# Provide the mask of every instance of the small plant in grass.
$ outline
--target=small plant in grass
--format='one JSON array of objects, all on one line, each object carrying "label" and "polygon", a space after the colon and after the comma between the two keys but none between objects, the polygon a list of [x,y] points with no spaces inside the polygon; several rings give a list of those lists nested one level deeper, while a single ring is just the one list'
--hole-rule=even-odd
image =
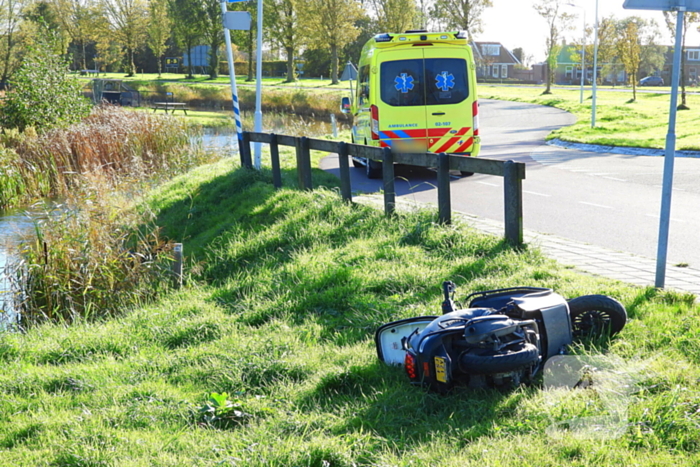
[{"label": "small plant in grass", "polygon": [[245,412],[244,413],[242,404],[239,399],[229,399],[229,393],[211,393],[207,402],[199,408],[199,412],[201,419],[201,424],[207,427],[222,429],[228,429],[233,428],[242,424],[247,420],[253,416]]}]

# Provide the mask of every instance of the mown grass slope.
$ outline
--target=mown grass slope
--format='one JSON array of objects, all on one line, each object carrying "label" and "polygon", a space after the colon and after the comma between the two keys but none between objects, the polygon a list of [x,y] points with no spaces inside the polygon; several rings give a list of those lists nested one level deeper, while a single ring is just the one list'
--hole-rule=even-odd
[{"label": "mown grass slope", "polygon": [[[700,441],[700,320],[692,296],[637,288],[572,273],[531,249],[514,250],[497,238],[478,234],[464,225],[440,226],[435,212],[406,213],[389,218],[369,207],[344,204],[333,190],[333,179],[314,178],[327,187],[311,192],[272,188],[268,172],[254,173],[226,160],[193,170],[153,192],[150,203],[167,235],[185,244],[190,273],[186,287],[156,303],[129,311],[114,319],[71,326],[45,325],[21,334],[0,334],[0,465],[105,466],[241,465],[252,466],[303,466],[402,465],[425,466],[698,465]],[[634,388],[622,437],[603,440],[548,436],[547,427],[558,421],[597,415],[597,407],[578,394],[553,405],[539,385],[505,392],[459,388],[443,397],[409,385],[401,370],[378,363],[373,342],[374,329],[391,319],[439,313],[441,280],[456,280],[462,296],[470,291],[521,285],[552,287],[569,298],[592,292],[610,294],[625,302],[631,320],[615,340],[574,348],[578,354],[613,354],[644,369],[640,384]],[[212,393],[226,393],[230,405],[226,424],[208,420],[200,411]]]}]

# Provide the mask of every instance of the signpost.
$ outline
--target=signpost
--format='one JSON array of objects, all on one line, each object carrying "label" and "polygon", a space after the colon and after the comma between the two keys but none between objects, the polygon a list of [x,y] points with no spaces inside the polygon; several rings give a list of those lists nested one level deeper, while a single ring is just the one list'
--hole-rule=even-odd
[{"label": "signpost", "polygon": [[656,288],[663,288],[665,284],[665,277],[667,256],[673,177],[676,137],[675,132],[681,53],[684,15],[685,11],[694,12],[700,11],[700,0],[625,0],[623,7],[629,9],[672,11],[677,11],[672,74],[671,79],[672,83],[668,130],[666,138],[661,205],[655,284]]},{"label": "signpost", "polygon": [[[229,67],[229,73],[231,86],[233,110],[236,127],[238,147],[242,154],[243,148],[242,124],[241,122],[240,109],[235,78],[235,67],[231,42],[230,33],[230,29],[236,28],[236,26],[244,26],[244,20],[239,16],[228,16],[227,1],[221,1],[220,5],[221,7],[224,30],[225,41],[227,49],[227,55]],[[248,12],[248,27],[250,27],[250,16]],[[231,3],[245,0],[232,0]],[[247,13],[247,12],[229,12],[232,13]]]}]

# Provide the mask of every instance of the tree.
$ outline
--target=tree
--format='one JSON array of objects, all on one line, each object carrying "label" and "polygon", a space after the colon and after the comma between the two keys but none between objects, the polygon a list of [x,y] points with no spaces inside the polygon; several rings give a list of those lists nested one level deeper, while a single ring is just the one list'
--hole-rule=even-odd
[{"label": "tree", "polygon": [[31,126],[39,130],[45,130],[77,122],[90,112],[91,104],[82,94],[82,83],[69,74],[68,62],[55,53],[56,39],[51,33],[45,38],[38,38],[38,42],[29,49],[20,66],[10,80],[11,88],[0,108],[0,122],[4,128],[17,128],[21,130]]},{"label": "tree", "polygon": [[93,0],[54,0],[53,5],[57,13],[57,18],[60,23],[62,29],[78,47],[81,52],[79,59],[82,69],[88,69],[86,49],[88,43],[92,40],[96,39],[100,30],[95,26],[100,23],[100,17],[102,16],[98,11],[98,7]]},{"label": "tree", "polygon": [[471,41],[473,36],[483,32],[482,14],[485,9],[493,6],[492,0],[436,0],[431,15],[448,29],[453,29],[466,30]]},{"label": "tree", "polygon": [[20,0],[0,0],[0,25],[2,25],[1,33],[0,51],[2,63],[2,73],[0,76],[0,81],[5,82],[18,65],[18,61],[16,55],[17,39],[17,35],[21,18],[20,13],[24,5]]},{"label": "tree", "polygon": [[[200,12],[199,4],[198,0],[168,0],[168,7],[173,26],[173,34],[176,42],[184,50],[188,57],[188,63],[192,64],[191,55],[191,50],[197,43],[203,34],[201,21],[199,20]],[[187,77],[193,79],[193,67],[189,66]]]},{"label": "tree", "polygon": [[546,20],[548,28],[548,34],[546,40],[546,61],[547,83],[546,89],[542,94],[551,94],[551,86],[554,81],[554,77],[553,70],[555,70],[557,65],[557,57],[561,49],[559,44],[563,31],[571,29],[571,24],[576,15],[560,11],[563,3],[562,0],[540,0],[533,7],[539,15]]},{"label": "tree", "polygon": [[168,5],[167,0],[151,0],[149,6],[149,23],[147,29],[147,36],[148,34],[147,44],[157,59],[157,63],[158,77],[161,78],[162,66],[162,59],[166,50],[166,41],[170,38],[171,22],[168,13]]},{"label": "tree", "polygon": [[134,76],[136,73],[136,68],[134,62],[134,55],[137,48],[142,46],[147,36],[147,24],[148,12],[146,0],[104,0],[104,6],[106,15],[116,39],[126,50],[127,58],[127,76]]},{"label": "tree", "polygon": [[209,71],[210,79],[214,79],[218,78],[219,62],[219,51],[224,42],[224,35],[222,25],[221,4],[219,0],[203,0],[202,9],[200,13],[200,19],[202,23],[202,29],[203,35],[210,48],[210,52]]},{"label": "tree", "polygon": [[265,0],[265,11],[264,20],[269,33],[269,37],[285,51],[287,59],[287,75],[286,82],[295,82],[294,57],[302,41],[300,30],[298,17],[299,11],[299,0]]},{"label": "tree", "polygon": [[599,25],[598,32],[598,62],[601,67],[602,71],[600,78],[602,80],[604,75],[612,75],[612,82],[613,86],[617,84],[617,77],[620,71],[624,71],[624,67],[620,62],[617,48],[618,30],[618,22],[613,15],[602,19]]},{"label": "tree", "polygon": [[636,101],[636,92],[637,74],[641,60],[641,47],[638,38],[639,31],[637,22],[634,18],[623,20],[617,47],[621,63],[623,64],[629,80],[631,80],[633,88],[633,97],[632,101]]},{"label": "tree", "polygon": [[331,55],[331,73],[332,84],[338,84],[338,67],[339,51],[348,43],[355,40],[360,31],[355,26],[354,22],[362,16],[362,10],[357,0],[303,0],[303,24],[304,34],[308,39],[309,45],[321,48],[329,48]]},{"label": "tree", "polygon": [[[679,110],[688,110],[686,95],[686,90],[685,67],[686,62],[685,45],[686,35],[688,27],[692,24],[700,22],[700,14],[695,12],[685,12],[683,16],[683,30],[681,40],[681,65],[680,74],[681,96],[681,103],[678,107]],[[675,41],[676,25],[676,12],[663,11],[667,27]]]},{"label": "tree", "polygon": [[415,20],[418,15],[418,12],[415,0],[365,0],[374,11],[377,21],[378,29],[383,32],[396,33],[401,33],[412,28]]}]

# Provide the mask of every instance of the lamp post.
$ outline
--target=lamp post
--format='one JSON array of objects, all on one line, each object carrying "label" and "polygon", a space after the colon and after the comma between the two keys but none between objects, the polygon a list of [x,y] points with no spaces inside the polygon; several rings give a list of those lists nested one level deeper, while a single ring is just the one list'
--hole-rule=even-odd
[{"label": "lamp post", "polygon": [[598,31],[599,27],[598,20],[598,0],[596,0],[595,7],[594,39],[594,57],[593,72],[592,95],[591,123],[591,128],[595,128],[596,120],[596,102],[597,80],[597,69],[598,47]]},{"label": "lamp post", "polygon": [[586,33],[585,29],[586,25],[586,10],[582,7],[572,3],[567,3],[567,5],[572,6],[576,8],[581,8],[583,11],[583,20],[582,43],[581,66],[580,94],[580,104],[584,103],[583,102],[584,85],[585,73],[585,43]]}]

